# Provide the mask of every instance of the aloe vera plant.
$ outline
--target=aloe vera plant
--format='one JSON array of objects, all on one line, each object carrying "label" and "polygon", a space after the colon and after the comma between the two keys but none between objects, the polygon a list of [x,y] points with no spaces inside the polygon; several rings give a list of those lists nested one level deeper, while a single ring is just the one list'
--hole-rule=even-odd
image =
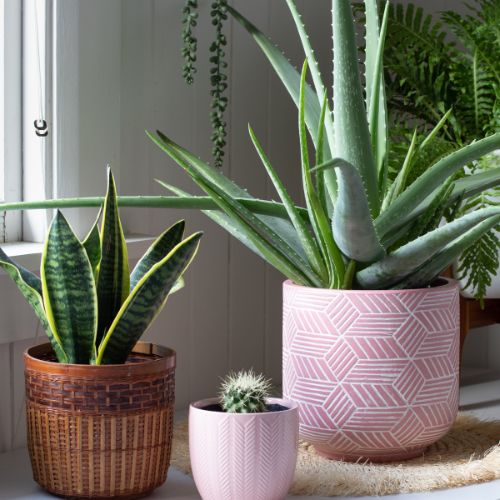
[{"label": "aloe vera plant", "polygon": [[[458,199],[465,199],[500,182],[500,169],[489,175],[473,175],[455,182],[455,174],[466,165],[500,147],[500,134],[495,134],[470,144],[440,160],[407,187],[403,181],[412,165],[413,149],[409,149],[399,177],[390,185],[387,173],[388,132],[383,72],[384,43],[389,11],[387,2],[383,16],[379,16],[377,0],[365,0],[366,27],[365,89],[358,67],[358,55],[351,2],[347,0],[332,0],[332,27],[334,50],[333,71],[334,75],[333,98],[331,103],[300,15],[293,0],[286,1],[296,25],[306,60],[300,73],[268,38],[232,7],[227,9],[247,30],[263,51],[298,107],[298,129],[305,208],[296,207],[251,128],[250,135],[258,156],[271,178],[286,214],[262,214],[248,206],[249,200],[256,201],[243,189],[160,132],[149,134],[152,140],[185,170],[195,183],[213,200],[219,211],[206,213],[296,283],[313,287],[346,288],[356,287],[374,289],[428,286],[463,250],[500,221],[500,207],[482,209],[455,219],[446,224],[430,226],[422,223],[435,217],[437,199],[441,208],[452,208]],[[165,184],[166,188],[182,199],[189,200],[189,194]],[[308,146],[309,137],[314,146],[315,157],[311,159]],[[312,86],[305,81],[309,71],[312,78]],[[442,185],[448,186],[443,195]],[[406,242],[409,233],[414,237]]]},{"label": "aloe vera plant", "polygon": [[117,206],[116,188],[110,169],[108,175],[108,191],[103,205],[101,231],[98,227],[100,216],[84,240],[79,240],[61,212],[57,212],[51,224],[44,246],[39,277],[16,263],[0,249],[0,265],[14,281],[35,312],[50,341],[58,361],[62,363],[93,364],[109,364],[124,363],[136,343],[163,308],[169,295],[183,286],[182,276],[197,252],[202,233],[198,232],[183,240],[184,220],[179,221],[160,235],[130,273],[126,246]]},{"label": "aloe vera plant", "polygon": [[[455,176],[463,167],[500,148],[500,133],[494,134],[467,145],[442,158],[407,185],[408,172],[415,168],[415,145],[410,146],[397,178],[391,183],[387,172],[389,151],[383,69],[384,42],[388,19],[388,2],[385,6],[383,16],[379,16],[377,0],[365,0],[366,24],[365,78],[360,75],[351,1],[347,0],[332,0],[333,65],[334,79],[332,100],[325,85],[304,25],[293,0],[286,0],[304,50],[305,61],[301,72],[295,69],[286,56],[256,27],[233,8],[227,10],[248,32],[262,50],[298,108],[298,130],[302,178],[306,207],[300,207],[291,198],[253,130],[249,130],[258,157],[271,178],[281,202],[256,199],[240,186],[159,131],[148,136],[182,168],[204,192],[206,196],[194,196],[174,186],[160,183],[175,196],[157,197],[128,197],[117,201],[123,205],[198,208],[286,276],[301,285],[328,288],[407,288],[428,286],[462,251],[500,222],[500,206],[477,210],[440,225],[441,215],[446,211],[453,213],[457,203],[500,183],[500,168],[459,179]],[[42,207],[99,205],[99,198],[88,198],[0,205],[1,210]],[[310,154],[309,143],[313,145],[314,155]],[[308,72],[312,78],[312,84],[307,83]]]}]

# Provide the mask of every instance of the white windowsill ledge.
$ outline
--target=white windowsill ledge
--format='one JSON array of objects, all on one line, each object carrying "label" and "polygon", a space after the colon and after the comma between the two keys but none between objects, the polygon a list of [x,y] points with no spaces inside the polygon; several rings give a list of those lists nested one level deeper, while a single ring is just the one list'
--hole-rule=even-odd
[{"label": "white windowsill ledge", "polygon": [[[28,269],[35,272],[39,271],[41,255],[43,247],[43,243],[27,242],[14,242],[1,244],[1,247],[7,255],[14,259],[18,263]],[[129,260],[137,260],[143,255],[154,239],[152,236],[145,235],[131,234],[126,237],[129,256]]]}]

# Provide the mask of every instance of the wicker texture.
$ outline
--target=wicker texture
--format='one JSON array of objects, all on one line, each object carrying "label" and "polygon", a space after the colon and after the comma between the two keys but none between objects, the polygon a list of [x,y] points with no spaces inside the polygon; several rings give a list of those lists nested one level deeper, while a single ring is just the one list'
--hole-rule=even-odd
[{"label": "wicker texture", "polygon": [[171,350],[162,350],[141,342],[135,349],[133,362],[122,365],[99,366],[65,365],[43,361],[49,344],[28,350],[25,356],[25,367],[28,443],[35,481],[48,491],[63,496],[83,498],[137,498],[149,493],[165,481],[170,459],[174,406],[174,385],[175,355]]}]

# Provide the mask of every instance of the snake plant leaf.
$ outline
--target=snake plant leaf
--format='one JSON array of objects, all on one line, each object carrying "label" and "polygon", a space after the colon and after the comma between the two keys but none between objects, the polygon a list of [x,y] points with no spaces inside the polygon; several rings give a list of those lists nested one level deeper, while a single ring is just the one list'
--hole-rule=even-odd
[{"label": "snake plant leaf", "polygon": [[388,22],[389,2],[386,3],[381,25],[379,29],[378,0],[365,0],[366,21],[365,50],[365,61],[366,103],[368,114],[368,120],[373,152],[379,177],[382,181],[382,192],[384,192],[387,176],[387,164],[386,160],[388,136],[387,129],[387,116],[384,78],[383,71],[383,57],[385,40]]},{"label": "snake plant leaf", "polygon": [[354,166],[342,159],[336,159],[334,165],[338,170],[338,196],[333,215],[332,224],[335,241],[339,248],[348,258],[361,262],[372,262],[382,257],[385,253],[376,232],[360,174]]},{"label": "snake plant leaf", "polygon": [[250,125],[249,126],[249,133],[254,146],[279,196],[287,210],[291,221],[296,230],[309,261],[318,274],[325,275],[326,271],[321,254],[315,239],[311,235],[310,230],[298,213],[295,205],[268,158]]},{"label": "snake plant leaf", "polygon": [[[251,35],[270,63],[272,67],[290,95],[297,108],[299,107],[300,85],[300,72],[294,67],[283,53],[254,25],[234,8],[228,5],[227,7],[228,11],[247,31]],[[321,105],[323,93],[317,94],[308,84],[305,89],[305,120],[311,137],[314,139],[318,136],[318,125],[321,112]],[[336,181],[334,172],[325,172],[325,183],[332,201],[336,200]],[[334,136],[329,135],[328,142],[324,141],[324,159],[332,158],[332,151],[334,151]],[[304,37],[308,36],[302,26],[303,33]],[[299,17],[298,22],[302,24]]]},{"label": "snake plant leaf", "polygon": [[[212,198],[231,218],[254,242],[258,241],[258,246],[262,249],[267,248],[266,252],[270,249],[269,257],[274,259],[278,254],[282,257],[281,262],[291,270],[300,271],[294,273],[295,277],[306,275],[310,280],[320,286],[320,280],[303,255],[301,255],[302,249],[295,230],[291,224],[287,227],[280,224],[283,220],[270,217],[258,217],[235,199],[227,190],[235,189],[235,185],[214,169],[189,153],[183,148],[159,132],[158,137],[152,136],[153,141],[190,175],[194,182]],[[292,231],[284,236],[284,230]],[[262,241],[267,241],[266,245],[262,246]],[[224,185],[228,185],[228,189],[224,190]],[[289,267],[287,263],[291,263],[293,267]],[[223,182],[218,182],[222,176]],[[242,219],[245,225],[240,225]]]},{"label": "snake plant leaf", "polygon": [[[378,176],[372,149],[360,77],[358,69],[358,59],[353,16],[350,0],[332,0],[332,25],[334,48],[334,121],[336,156],[354,166],[359,172],[366,195],[372,219],[378,216],[380,203],[378,187]],[[339,197],[341,181],[338,177]],[[346,183],[345,179],[341,182],[345,187]]]},{"label": "snake plant leaf", "polygon": [[48,322],[54,335],[58,338],[67,356],[69,363],[88,363],[92,356],[97,328],[97,294],[91,265],[84,247],[73,232],[62,213],[58,211],[51,225],[43,250],[41,268],[41,278],[44,304]]},{"label": "snake plant leaf", "polygon": [[96,345],[99,345],[104,333],[110,326],[123,303],[130,293],[130,279],[127,249],[118,210],[115,182],[110,168],[108,168],[108,187],[103,212],[103,217],[101,233],[101,240],[102,256],[99,268],[97,284],[97,290],[99,309],[99,319]]},{"label": "snake plant leaf", "polygon": [[27,285],[35,290],[38,294],[42,295],[42,287],[40,278],[38,276],[16,262],[12,259],[0,248],[0,261],[11,265],[18,269],[20,275],[22,279]]},{"label": "snake plant leaf", "polygon": [[423,264],[420,268],[402,281],[392,287],[395,289],[417,288],[424,287],[433,282],[443,270],[450,266],[469,246],[473,244],[486,233],[497,226],[500,222],[500,216],[495,216],[480,223],[476,226],[469,230],[464,234],[447,245],[427,262]]},{"label": "snake plant leaf", "polygon": [[379,235],[383,237],[409,220],[410,215],[412,210],[416,208],[429,195],[443,184],[447,178],[469,163],[500,148],[500,132],[466,146],[441,159],[418,178],[376,219],[375,224]]},{"label": "snake plant leaf", "polygon": [[60,363],[67,363],[68,359],[61,344],[60,340],[53,332],[48,321],[44,308],[41,293],[41,281],[40,284],[40,291],[32,286],[30,281],[25,280],[26,276],[21,270],[20,266],[16,265],[11,259],[5,261],[1,255],[4,252],[0,250],[0,265],[16,284],[18,288],[34,311],[39,320],[42,327],[47,335],[56,355],[57,358]]},{"label": "snake plant leaf", "polygon": [[500,207],[492,207],[478,210],[465,215],[431,231],[399,248],[379,261],[358,272],[356,277],[359,284],[365,289],[380,289],[390,287],[401,281],[407,276],[414,272],[425,262],[452,241],[483,221],[496,216],[500,215]]},{"label": "snake plant leaf", "polygon": [[101,212],[100,210],[97,218],[91,229],[82,243],[84,247],[90,262],[92,269],[95,281],[97,282],[98,270],[101,260],[101,245],[99,229],[99,221]]},{"label": "snake plant leaf", "polygon": [[146,274],[144,274],[122,306],[114,321],[107,332],[99,348],[96,364],[107,364],[124,363],[137,341],[152,323],[163,307],[172,288],[189,266],[197,251],[202,233],[198,232],[177,244],[164,258],[152,266]]},{"label": "snake plant leaf", "polygon": [[158,237],[139,261],[136,265],[131,274],[130,281],[130,285],[132,292],[143,277],[151,268],[154,265],[163,259],[182,239],[185,227],[185,220],[180,220],[165,231]]}]

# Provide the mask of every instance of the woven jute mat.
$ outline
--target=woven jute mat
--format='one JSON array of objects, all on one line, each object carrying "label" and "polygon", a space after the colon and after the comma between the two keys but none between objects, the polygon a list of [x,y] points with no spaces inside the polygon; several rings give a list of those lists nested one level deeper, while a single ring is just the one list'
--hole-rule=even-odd
[{"label": "woven jute mat", "polygon": [[[350,463],[328,460],[317,455],[312,446],[305,442],[300,443],[295,479],[290,493],[295,495],[342,496],[386,495],[400,493],[421,492],[445,488],[449,488],[500,479],[500,421],[482,421],[465,414],[460,414],[450,432],[438,442],[430,447],[423,457],[399,463],[384,464]],[[190,468],[187,421],[182,421],[175,425],[172,458],[171,464],[185,473],[191,473]]]}]

